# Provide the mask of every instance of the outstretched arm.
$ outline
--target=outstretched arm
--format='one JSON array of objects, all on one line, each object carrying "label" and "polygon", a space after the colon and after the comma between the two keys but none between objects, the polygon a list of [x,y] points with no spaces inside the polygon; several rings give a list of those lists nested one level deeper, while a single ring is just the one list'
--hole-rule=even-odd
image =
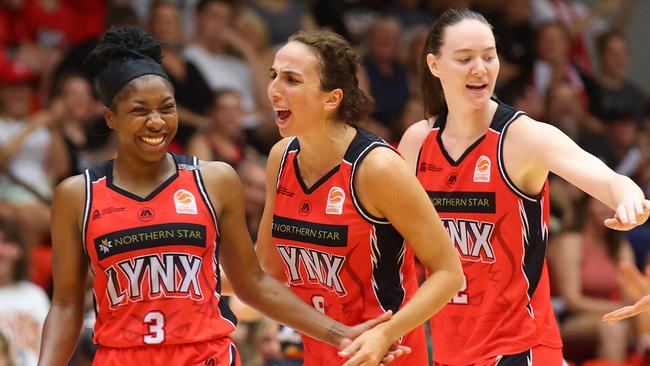
[{"label": "outstretched arm", "polygon": [[627,318],[650,311],[650,268],[646,269],[646,275],[642,274],[633,263],[622,263],[620,266],[620,275],[619,282],[627,294],[637,302],[632,305],[623,307],[604,315],[603,320],[611,324],[623,319]]},{"label": "outstretched arm", "polygon": [[650,214],[650,202],[645,198],[641,189],[628,177],[615,173],[599,159],[583,150],[567,136],[554,126],[536,121],[524,116],[511,125],[506,136],[503,153],[507,171],[514,184],[528,194],[535,195],[541,190],[549,171],[553,172],[613,209],[615,213],[613,217],[603,222],[607,227],[618,230],[629,230],[645,222]]},{"label": "outstretched arm", "polygon": [[82,244],[81,218],[84,201],[84,185],[83,176],[77,176],[66,179],[55,190],[52,211],[53,271],[54,290],[51,307],[45,322],[39,360],[39,365],[66,365],[73,352],[79,336],[84,308],[84,296],[87,273],[87,263]]}]

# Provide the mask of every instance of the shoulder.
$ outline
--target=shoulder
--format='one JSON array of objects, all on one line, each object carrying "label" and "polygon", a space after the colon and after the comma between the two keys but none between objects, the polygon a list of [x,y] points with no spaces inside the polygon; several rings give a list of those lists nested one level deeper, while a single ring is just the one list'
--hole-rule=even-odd
[{"label": "shoulder", "polygon": [[410,164],[414,164],[418,154],[426,138],[430,132],[435,118],[430,118],[432,119],[418,121],[409,127],[404,133],[399,143],[398,150]]},{"label": "shoulder", "polygon": [[209,161],[199,160],[199,169],[204,180],[207,185],[217,184],[218,185],[239,182],[239,178],[234,168],[227,163],[219,161]]},{"label": "shoulder", "polygon": [[279,167],[280,163],[287,148],[289,144],[293,141],[294,137],[288,137],[284,138],[275,144],[271,149],[269,153],[267,166],[270,168],[275,168]]},{"label": "shoulder", "polygon": [[361,179],[368,178],[374,178],[382,176],[389,177],[401,173],[402,169],[406,168],[406,164],[403,158],[394,150],[388,146],[383,145],[372,149],[367,154],[359,164],[358,169],[358,175]]},{"label": "shoulder", "polygon": [[516,118],[508,127],[507,134],[506,136],[514,136],[515,139],[524,143],[536,145],[537,143],[547,141],[545,140],[561,132],[558,128],[548,123],[535,120],[524,114]]},{"label": "shoulder", "polygon": [[77,199],[85,197],[85,186],[86,182],[83,174],[73,176],[69,177],[60,182],[56,187],[54,195],[60,199],[64,198],[67,200],[73,199]]}]

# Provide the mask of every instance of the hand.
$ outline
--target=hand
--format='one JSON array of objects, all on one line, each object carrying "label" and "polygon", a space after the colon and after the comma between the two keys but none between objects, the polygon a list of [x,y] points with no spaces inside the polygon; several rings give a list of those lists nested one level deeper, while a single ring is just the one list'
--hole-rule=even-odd
[{"label": "hand", "polygon": [[644,223],[650,215],[650,201],[646,199],[645,200],[622,203],[618,205],[614,217],[605,220],[604,225],[611,229],[625,231],[633,228]]},{"label": "hand", "polygon": [[[338,355],[342,357],[350,357],[353,352],[348,350],[357,348],[358,353],[358,348],[356,344],[359,336],[364,336],[365,338],[367,332],[373,329],[378,325],[391,319],[394,313],[390,310],[381,315],[350,328],[345,333],[346,338],[342,340],[339,346],[342,350]],[[383,357],[380,361],[379,365],[387,365],[396,359],[404,355],[411,353],[411,348],[395,343],[382,353],[377,353],[377,355],[383,355]],[[370,365],[378,365],[377,360]],[[357,365],[357,363],[347,364],[344,365]]]},{"label": "hand", "polygon": [[646,269],[646,275],[641,274],[634,264],[630,263],[622,263],[620,266],[620,273],[618,281],[626,293],[637,302],[633,305],[624,307],[604,315],[602,319],[610,324],[612,324],[620,320],[634,316],[650,309],[650,267]]}]

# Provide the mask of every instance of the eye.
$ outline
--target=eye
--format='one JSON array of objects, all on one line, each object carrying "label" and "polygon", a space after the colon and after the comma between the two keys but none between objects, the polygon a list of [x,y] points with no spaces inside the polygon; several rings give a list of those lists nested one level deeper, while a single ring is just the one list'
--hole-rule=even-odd
[{"label": "eye", "polygon": [[497,57],[493,55],[488,55],[483,57],[485,61],[490,62],[492,61]]},{"label": "eye", "polygon": [[163,105],[162,111],[165,113],[173,113],[176,109],[175,105],[170,103],[164,106]]},{"label": "eye", "polygon": [[299,82],[299,80],[298,80],[292,76],[288,76],[287,78],[287,82],[290,84],[298,84]]},{"label": "eye", "polygon": [[272,80],[276,78],[277,76],[277,72],[276,72],[272,70],[271,70],[269,74],[270,79]]},{"label": "eye", "polygon": [[459,59],[457,61],[462,64],[466,64],[470,62],[471,58],[467,57]]},{"label": "eye", "polygon": [[132,109],[131,109],[130,113],[136,115],[140,116],[142,115],[146,115],[148,112],[145,108],[141,107],[136,107]]}]

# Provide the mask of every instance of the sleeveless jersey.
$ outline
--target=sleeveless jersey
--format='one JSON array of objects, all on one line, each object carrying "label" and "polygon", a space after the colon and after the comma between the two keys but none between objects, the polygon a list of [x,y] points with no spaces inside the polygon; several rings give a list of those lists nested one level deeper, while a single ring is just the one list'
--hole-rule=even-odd
[{"label": "sleeveless jersey", "polygon": [[225,304],[220,301],[220,281],[218,261],[219,236],[216,215],[202,181],[197,158],[183,155],[172,155],[176,163],[177,172],[145,198],[141,198],[114,185],[112,181],[113,160],[85,171],[86,193],[83,228],[85,249],[94,275],[94,296],[97,316],[94,331],[94,343],[108,347],[129,347],[157,344],[182,344],[216,339],[227,336],[235,329],[236,320]]},{"label": "sleeveless jersey", "polygon": [[445,151],[441,137],[446,121],[446,114],[441,114],[423,143],[417,161],[417,177],[427,192],[461,257],[465,279],[462,289],[446,306],[431,319],[431,327],[434,359],[441,364],[464,365],[473,363],[492,356],[518,354],[539,344],[559,349],[562,345],[551,305],[545,254],[548,235],[549,205],[548,182],[537,197],[530,197],[519,190],[508,178],[503,163],[502,146],[508,127],[524,114],[500,103],[488,131],[465,151],[456,162]]},{"label": "sleeveless jersey", "polygon": [[[406,246],[402,237],[387,220],[374,217],[363,209],[357,197],[354,186],[355,171],[368,152],[375,148],[391,148],[384,141],[366,131],[358,129],[340,164],[324,176],[311,187],[307,187],[301,177],[297,159],[300,149],[298,139],[294,138],[287,146],[282,159],[278,176],[272,229],[273,241],[282,259],[291,289],[306,302],[339,322],[349,325],[355,325],[377,316],[389,310],[396,312],[410,299],[417,288],[412,250]],[[331,365],[342,364],[343,360],[336,356],[336,348],[303,336],[305,351],[305,364]],[[409,333],[412,340],[405,338],[406,345],[414,347],[412,355],[401,357],[393,363],[406,365],[427,364],[426,347],[422,326]]]}]

